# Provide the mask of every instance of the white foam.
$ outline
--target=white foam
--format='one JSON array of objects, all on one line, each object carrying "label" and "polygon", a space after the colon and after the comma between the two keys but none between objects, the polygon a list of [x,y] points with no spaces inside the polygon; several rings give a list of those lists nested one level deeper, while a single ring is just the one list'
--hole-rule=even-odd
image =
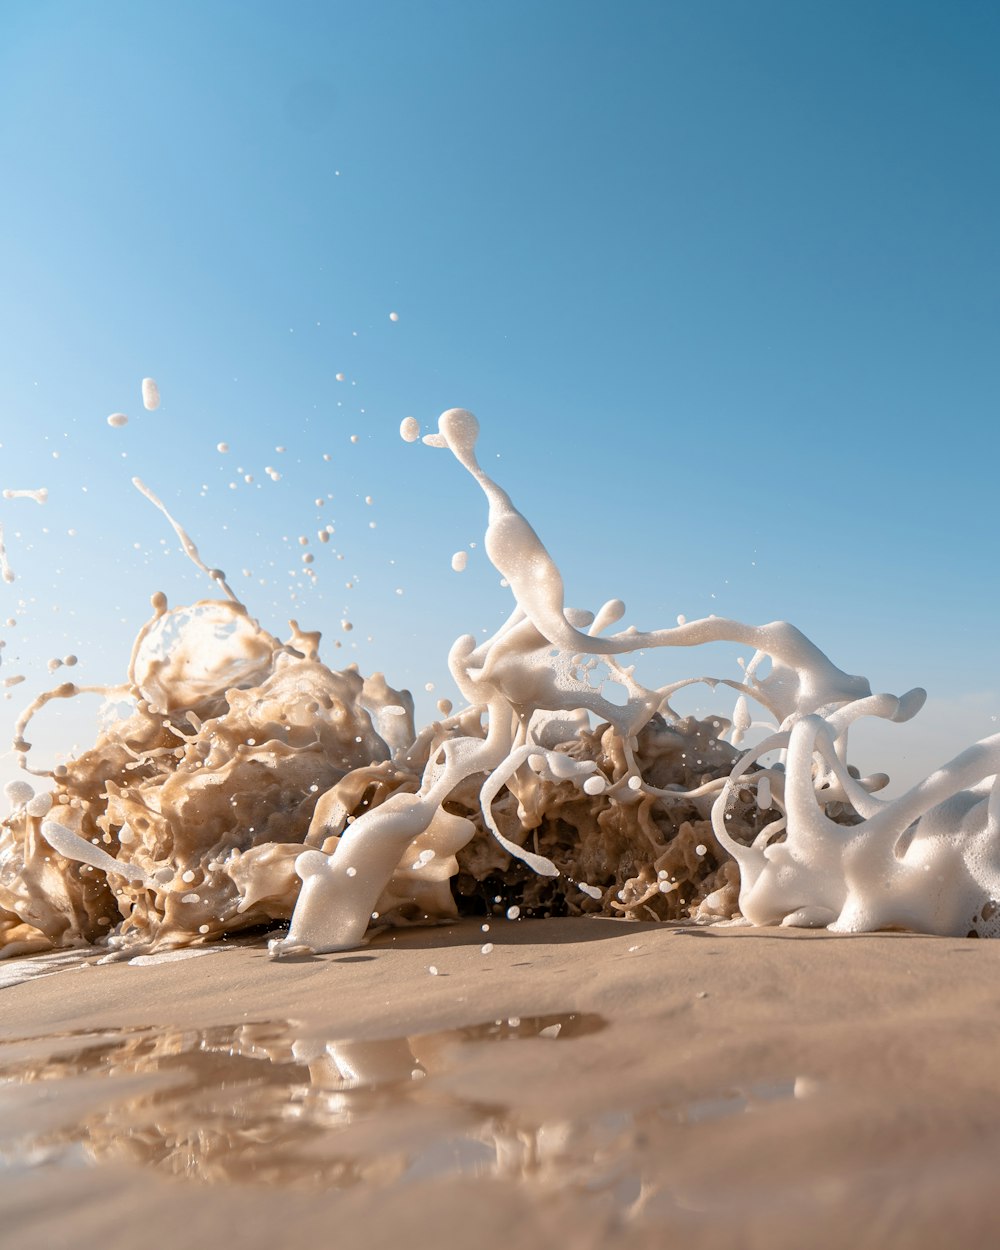
[{"label": "white foam", "polygon": [[0,572],[4,581],[9,584],[15,580],[15,574],[9,563],[5,545],[3,526],[0,524]]},{"label": "white foam", "polygon": [[44,821],[41,826],[41,834],[52,848],[69,859],[88,864],[114,876],[120,876],[131,882],[145,884],[145,873],[137,866],[114,858],[98,847],[93,845],[65,826],[54,821]]},{"label": "white foam", "polygon": [[[847,768],[849,730],[862,716],[902,722],[920,712],[924,692],[873,693],[867,679],[842,671],[793,625],[778,620],[757,626],[713,615],[660,630],[611,629],[626,613],[621,599],[608,599],[597,613],[566,607],[562,574],[532,526],[477,460],[478,421],[465,409],[449,409],[423,444],[449,451],[477,483],[486,502],[486,554],[513,594],[512,613],[490,638],[458,637],[449,654],[450,675],[467,707],[452,721],[427,727],[417,751],[410,695],[348,669],[335,677],[353,688],[359,714],[349,731],[359,748],[319,800],[305,848],[281,843],[280,863],[240,877],[241,912],[277,881],[275,897],[293,897],[291,862],[300,884],[287,939],[270,944],[273,955],[355,948],[373,921],[402,901],[439,916],[453,902],[446,886],[478,825],[445,806],[458,793],[502,851],[544,877],[559,877],[561,868],[539,850],[526,809],[540,786],[558,790],[559,801],[599,814],[612,804],[648,819],[651,804],[687,803],[702,815],[678,833],[677,847],[700,873],[715,871],[721,847],[740,867],[739,910],[753,924],[826,926],[837,932],[901,926],[933,933],[1000,935],[1000,734],[974,745],[896,801],[879,798],[884,776],[859,778]],[[295,630],[287,646],[263,632],[152,491],[133,479],[174,528],[185,552],[230,598],[168,613],[164,596],[153,596],[154,615],[136,641],[125,691],[153,716],[199,707],[205,698],[257,704],[253,686],[298,664],[316,664],[319,635]],[[636,652],[721,641],[739,643],[753,654],[736,679],[707,677],[646,689],[624,659]],[[174,882],[113,855],[79,834],[81,812],[60,804],[56,821],[32,810],[19,817],[26,842],[42,838],[59,854],[145,892]],[[678,863],[656,861],[653,870],[610,888],[576,882],[582,893],[636,916],[651,902],[673,912],[691,896]],[[695,680],[734,690],[732,723],[717,722],[709,742],[672,716],[669,699]],[[186,761],[185,789],[215,747],[211,733],[196,743],[173,723],[157,723],[173,740],[155,752]],[[638,737],[649,728],[675,744],[680,784],[641,767]],[[207,909],[203,864],[179,877],[198,888],[177,900],[193,910],[188,936],[223,922]],[[267,735],[297,733],[315,722],[320,704],[313,698],[302,725],[292,725],[286,704],[277,698],[261,724]],[[84,689],[69,683],[38,697],[18,722],[16,750],[23,762],[27,722],[49,699],[74,697]],[[384,781],[383,765],[401,769],[406,788],[385,788],[371,806],[361,796]],[[763,724],[766,736],[740,756],[722,737],[731,730],[732,740]],[[599,768],[586,736],[595,722],[610,727]],[[728,916],[718,881],[701,917]],[[744,842],[732,836],[733,819],[749,811],[756,822]],[[233,759],[262,746],[256,735],[236,739]],[[120,846],[138,854],[137,835],[120,821]],[[517,894],[531,914],[538,914],[531,894]],[[199,735],[202,721],[189,710],[188,721]],[[58,780],[68,773],[62,764],[48,774]],[[450,717],[451,701],[440,700],[438,710]]]},{"label": "white foam", "polygon": [[159,408],[160,404],[160,395],[158,386],[155,380],[151,377],[147,377],[142,379],[141,389],[142,401],[146,410],[153,411]]},{"label": "white foam", "polygon": [[24,498],[32,500],[40,505],[44,505],[48,499],[48,489],[44,487],[33,489],[4,489],[2,493],[3,498],[8,500],[20,498]]},{"label": "white foam", "polygon": [[[514,737],[510,712],[516,674],[516,705],[567,710],[581,706],[585,684],[557,684],[554,670],[538,664],[538,648],[608,657],[660,647],[727,641],[753,646],[755,654],[741,684],[733,720],[734,739],[751,726],[748,698],[756,700],[780,727],[764,747],[789,751],[784,790],[788,822],[786,842],[746,848],[729,838],[725,818],[737,778],[750,766],[746,755],[713,806],[715,836],[741,865],[743,914],[765,925],[793,920],[845,928],[871,927],[901,920],[935,931],[965,932],[972,924],[974,898],[981,904],[1000,891],[1000,863],[994,826],[992,868],[967,889],[975,840],[958,843],[953,832],[932,823],[933,834],[914,838],[915,855],[936,854],[943,838],[963,872],[951,875],[955,905],[918,909],[908,890],[904,906],[898,890],[884,890],[886,874],[898,882],[904,865],[891,851],[906,826],[955,794],[969,779],[979,781],[1000,769],[1000,740],[982,744],[968,764],[945,768],[915,797],[884,807],[840,765],[833,744],[845,744],[848,724],[861,713],[903,720],[920,708],[922,691],[903,697],[873,695],[866,679],[842,672],[794,626],[782,621],[756,627],[713,616],[657,631],[628,630],[606,637],[583,634],[577,626],[594,618],[565,610],[561,573],[534,530],[475,457],[479,424],[469,411],[453,408],[440,416],[438,434],[424,437],[426,446],[449,449],[480,485],[488,502],[486,553],[512,589],[517,605],[509,623],[479,647],[471,637],[457,640],[450,655],[451,674],[470,703],[489,710],[488,737],[447,739],[442,758],[428,763],[417,795],[398,794],[354,820],[329,859],[309,851],[296,862],[304,883],[290,924],[289,945],[305,942],[316,949],[338,949],[360,942],[373,906],[406,845],[445,815],[440,803],[467,777],[485,772],[480,798],[485,823],[505,850],[547,876],[558,871],[548,859],[515,844],[499,830],[491,806],[502,785],[529,759],[555,777],[566,777],[594,795],[606,785],[592,763],[541,750]],[[585,704],[628,735],[651,711],[648,694],[636,685],[630,671],[616,667],[613,672],[630,696],[625,709],[610,703],[587,685]],[[824,814],[814,781],[816,755],[865,819],[857,831],[836,824]],[[348,883],[338,863],[349,853],[359,875]],[[760,680],[755,674],[764,655],[771,659],[771,674]],[[923,898],[928,900],[927,877],[921,872]],[[856,867],[869,859],[870,869],[859,874]]]},{"label": "white foam", "polygon": [[220,953],[218,948],[198,947],[185,947],[185,948],[135,956],[127,960],[127,965],[131,967],[146,967],[157,966],[213,954]]},{"label": "white foam", "polygon": [[4,789],[5,796],[12,805],[17,806],[25,805],[35,797],[35,791],[31,784],[22,780],[14,780],[7,783]]},{"label": "white foam", "polygon": [[26,955],[15,959],[1,958],[0,963],[0,989],[7,989],[41,977],[86,966],[83,962],[86,956],[77,950],[49,952],[36,956]]}]

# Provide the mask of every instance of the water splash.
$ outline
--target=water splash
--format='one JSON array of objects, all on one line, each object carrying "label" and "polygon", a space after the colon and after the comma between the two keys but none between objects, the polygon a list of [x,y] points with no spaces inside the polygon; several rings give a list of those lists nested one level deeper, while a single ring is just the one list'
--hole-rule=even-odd
[{"label": "water splash", "polygon": [[[491,639],[458,638],[449,654],[449,669],[468,706],[416,732],[411,695],[351,667],[335,673],[319,659],[319,635],[293,627],[285,644],[261,629],[149,489],[136,484],[164,512],[190,558],[231,596],[169,611],[161,594],[134,647],[126,684],[90,690],[123,700],[127,711],[105,729],[94,749],[59,770],[29,769],[53,782],[51,812],[35,817],[26,804],[6,821],[0,851],[0,927],[8,952],[104,940],[122,946],[194,942],[265,920],[291,919],[288,937],[272,942],[272,955],[351,948],[363,942],[371,925],[452,918],[457,911],[586,912],[707,921],[741,916],[753,924],[824,925],[840,932],[893,927],[952,934],[1000,935],[1000,734],[977,744],[897,800],[882,801],[883,773],[862,779],[848,764],[848,730],[863,715],[902,722],[919,712],[925,692],[873,693],[867,679],[844,672],[792,625],[779,621],[758,625],[712,616],[659,630],[606,632],[626,614],[622,600],[610,599],[596,614],[566,607],[561,573],[529,522],[477,461],[478,422],[467,410],[450,409],[423,443],[449,451],[477,482],[487,501],[486,553],[513,593],[514,611]],[[640,684],[626,658],[637,651],[735,641],[754,649],[738,680],[703,675],[654,689]],[[669,703],[676,691],[697,682],[732,688],[738,696],[732,720],[679,718]],[[29,720],[51,699],[75,697],[85,690],[67,683],[37,700],[19,721],[16,746],[26,764]],[[771,732],[743,754],[736,747],[745,729],[764,720]],[[417,430],[407,419],[401,437],[414,443]]]}]

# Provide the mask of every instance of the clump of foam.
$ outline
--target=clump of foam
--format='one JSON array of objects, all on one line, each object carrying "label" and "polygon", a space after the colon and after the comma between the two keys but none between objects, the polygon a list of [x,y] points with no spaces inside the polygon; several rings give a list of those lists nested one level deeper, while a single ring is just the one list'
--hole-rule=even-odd
[{"label": "clump of foam", "polygon": [[[187,554],[229,597],[170,610],[161,594],[133,649],[126,682],[115,688],[62,685],[35,700],[19,722],[15,747],[27,765],[29,722],[50,700],[100,692],[118,706],[92,749],[58,769],[29,769],[51,786],[42,795],[20,782],[0,840],[0,927],[5,953],[101,940],[124,949],[201,941],[262,921],[291,919],[288,938],[271,944],[274,955],[356,947],[373,923],[420,923],[468,912],[491,915],[607,914],[646,919],[707,921],[739,915],[756,924],[824,925],[839,931],[902,926],[937,933],[1000,935],[1000,735],[977,744],[897,801],[880,800],[884,775],[861,778],[847,764],[848,728],[863,715],[904,721],[920,710],[924,693],[873,694],[866,679],[844,673],[788,622],[757,626],[712,616],[656,631],[606,632],[626,614],[622,601],[611,599],[596,613],[566,608],[561,575],[533,528],[475,458],[478,423],[466,410],[451,409],[424,443],[449,450],[478,482],[488,502],[486,553],[515,596],[513,614],[486,642],[464,635],[452,645],[448,665],[467,706],[415,732],[412,696],[351,667],[336,673],[319,656],[320,635],[293,627],[286,643],[263,630],[148,486],[134,483],[166,516]],[[733,640],[754,649],[738,680],[700,676],[654,689],[642,686],[621,658],[634,651]],[[738,696],[732,720],[678,717],[669,701],[679,689],[699,681],[731,687]],[[770,736],[748,752],[737,749],[740,736],[764,718]],[[626,692],[625,705],[604,693],[607,684]]]},{"label": "clump of foam", "polygon": [[9,562],[5,546],[3,526],[0,524],[0,575],[7,584],[12,583],[15,579],[15,574]]},{"label": "clump of foam", "polygon": [[142,379],[141,389],[142,401],[145,409],[152,412],[160,407],[160,395],[158,386],[155,380],[149,376]]},{"label": "clump of foam", "polygon": [[[919,711],[925,693],[873,695],[865,678],[846,674],[786,621],[754,626],[713,616],[665,630],[597,636],[623,615],[620,600],[607,604],[597,616],[566,610],[560,573],[533,528],[476,460],[477,420],[466,410],[451,409],[424,443],[449,449],[480,485],[489,503],[486,552],[515,595],[516,610],[493,638],[477,646],[471,635],[457,640],[448,659],[453,677],[475,714],[480,732],[453,736],[425,766],[416,795],[396,796],[352,823],[330,858],[303,857],[296,867],[304,883],[292,921],[287,946],[335,949],[359,943],[387,868],[412,841],[443,825],[464,849],[474,838],[472,821],[460,830],[442,804],[474,778],[482,817],[499,847],[543,878],[565,874],[534,838],[531,851],[523,844],[538,822],[530,803],[534,777],[581,790],[586,818],[575,831],[574,848],[587,848],[590,821],[600,829],[594,806],[616,787],[632,802],[651,789],[636,760],[642,731],[659,732],[658,717],[679,685],[648,691],[617,658],[634,650],[720,641],[747,643],[756,651],[742,682],[725,682],[758,703],[777,723],[773,747],[789,748],[787,763],[768,774],[767,808],[754,800],[755,779],[739,785],[763,750],[737,760],[733,746],[711,738],[696,759],[704,774],[683,787],[652,787],[668,807],[710,801],[714,842],[742,869],[740,907],[763,923],[835,924],[844,929],[897,925],[937,932],[993,932],[1000,885],[1000,736],[983,742],[895,804],[874,798],[886,778],[855,779],[846,765],[847,728],[863,714],[903,721]],[[651,871],[646,864],[618,891],[618,907],[630,914],[685,890],[670,862],[688,845],[696,875],[709,856],[703,820],[676,825]],[[609,757],[605,769],[582,752],[548,745],[533,723],[552,714],[596,715],[607,722]],[[622,709],[593,685],[587,658],[599,656],[630,697]],[[900,905],[887,879],[912,872],[906,857],[916,845],[920,869],[933,863],[921,890],[909,890]],[[732,877],[698,902],[699,916],[727,913]],[[492,805],[504,785],[515,806],[517,827],[503,832]],[[734,828],[762,818],[765,810],[779,812],[744,848]],[[803,822],[801,835],[791,846],[787,805]],[[961,810],[965,828],[953,827],[948,804]],[[766,656],[772,663],[768,677],[754,675]],[[359,872],[346,880],[341,868],[348,859]],[[646,836],[659,851],[660,825]],[[680,894],[677,904],[690,908],[692,899]]]},{"label": "clump of foam", "polygon": [[[292,863],[304,847],[317,803],[347,777],[374,777],[373,790],[393,779],[389,747],[375,729],[368,707],[383,701],[403,710],[404,735],[413,736],[408,697],[377,679],[364,680],[353,667],[335,674],[317,658],[318,635],[298,630],[283,644],[249,619],[242,605],[211,600],[170,611],[162,596],[155,596],[153,616],[137,639],[126,684],[96,691],[116,701],[117,711],[93,748],[61,770],[33,770],[53,786],[43,800],[27,782],[13,782],[7,797],[18,806],[5,823],[0,863],[0,932],[19,949],[92,942],[113,933],[113,944],[127,946],[186,942],[290,915],[298,886]],[[43,695],[21,720],[17,745],[25,757],[30,748],[24,737],[29,721],[48,699]],[[64,685],[49,697],[74,697],[83,690]]]},{"label": "clump of foam", "polygon": [[2,493],[4,499],[10,500],[18,498],[25,498],[30,499],[43,506],[48,500],[48,489],[44,487],[35,489],[4,489]]}]

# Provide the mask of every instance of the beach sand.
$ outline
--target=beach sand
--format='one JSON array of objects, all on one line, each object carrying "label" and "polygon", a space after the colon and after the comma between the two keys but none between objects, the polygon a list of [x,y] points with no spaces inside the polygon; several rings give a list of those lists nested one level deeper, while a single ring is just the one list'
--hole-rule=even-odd
[{"label": "beach sand", "polygon": [[0,965],[44,974],[0,990],[0,1147],[0,1225],[6,1245],[26,1247],[324,1246],[509,1247],[931,1247],[993,1243],[997,1235],[995,1161],[1000,1155],[1000,943],[896,933],[845,937],[814,931],[679,927],[593,919],[478,923],[385,932],[359,951],[272,963],[261,939],[164,962],[98,965],[62,955]]}]

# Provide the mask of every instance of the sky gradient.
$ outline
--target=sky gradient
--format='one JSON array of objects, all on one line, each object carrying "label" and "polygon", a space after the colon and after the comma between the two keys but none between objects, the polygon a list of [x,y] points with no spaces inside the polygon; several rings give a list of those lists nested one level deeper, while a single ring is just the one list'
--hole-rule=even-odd
[{"label": "sky gradient", "polygon": [[[284,634],[289,616],[325,633],[324,657],[414,688],[425,716],[450,688],[444,657],[459,633],[493,631],[511,604],[478,546],[463,574],[451,572],[451,553],[481,539],[485,507],[474,484],[447,455],[398,439],[407,414],[429,431],[443,408],[468,406],[483,422],[482,456],[535,526],[564,571],[569,603],[593,608],[618,595],[641,629],[707,614],[794,621],[845,670],[867,674],[878,691],[927,686],[931,703],[913,726],[889,726],[868,766],[916,772],[998,727],[1000,670],[995,539],[1000,308],[1000,8],[982,2],[568,2],[172,3],[9,0],[0,9],[0,239],[0,487],[49,489],[48,503],[0,498],[13,584],[4,585],[3,676],[25,675],[2,707],[4,737],[24,702],[54,682],[47,661],[74,652],[77,682],[117,682],[154,590],[178,604],[212,593],[161,517],[130,485],[136,473],[160,495],[266,626]],[[663,681],[701,671],[734,677],[733,650],[660,656],[645,676]],[[34,740],[85,745],[93,729],[66,708]],[[160,383],[162,407],[145,413],[138,388],[148,374]],[[315,586],[301,575],[303,550],[314,553]]]}]

